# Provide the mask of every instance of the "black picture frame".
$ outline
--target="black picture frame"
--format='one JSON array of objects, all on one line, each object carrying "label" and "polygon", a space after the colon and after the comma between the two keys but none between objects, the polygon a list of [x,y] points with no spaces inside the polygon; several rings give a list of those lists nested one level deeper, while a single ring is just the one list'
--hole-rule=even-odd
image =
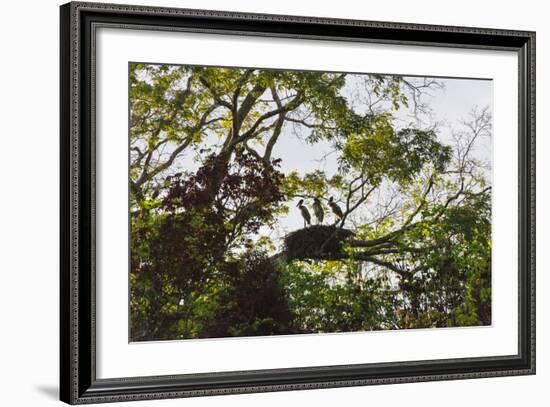
[{"label": "black picture frame", "polygon": [[[74,2],[60,6],[60,152],[61,156],[60,177],[60,399],[67,403],[76,404],[304,389],[517,375],[535,374],[535,32],[319,18],[105,4]],[[518,244],[519,351],[516,355],[420,361],[261,370],[223,373],[210,373],[105,379],[96,379],[95,306],[95,180],[94,89],[95,85],[93,36],[97,27],[106,25],[138,30],[181,30],[197,32],[328,40],[515,51],[519,58],[519,166],[518,171],[519,229]],[[512,199],[517,191],[509,191]]]}]

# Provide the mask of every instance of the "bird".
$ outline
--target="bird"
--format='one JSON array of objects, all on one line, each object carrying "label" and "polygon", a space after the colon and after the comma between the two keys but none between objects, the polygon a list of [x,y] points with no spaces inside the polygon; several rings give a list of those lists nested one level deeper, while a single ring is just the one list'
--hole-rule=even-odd
[{"label": "bird", "polygon": [[328,203],[332,210],[335,215],[340,219],[344,218],[343,217],[343,213],[340,207],[334,201],[332,196],[331,196]]},{"label": "bird", "polygon": [[318,222],[318,224],[322,224],[324,217],[324,211],[320,201],[319,198],[315,197],[314,199],[313,206],[313,210]]},{"label": "bird", "polygon": [[303,217],[304,221],[304,227],[311,224],[311,217],[309,212],[306,206],[303,205],[304,200],[302,199],[301,199],[298,204],[297,207],[300,209],[302,217]]}]

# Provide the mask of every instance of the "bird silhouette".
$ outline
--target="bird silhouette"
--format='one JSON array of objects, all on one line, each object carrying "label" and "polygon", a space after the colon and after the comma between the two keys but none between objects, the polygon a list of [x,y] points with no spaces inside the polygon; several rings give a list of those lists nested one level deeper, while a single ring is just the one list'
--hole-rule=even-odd
[{"label": "bird silhouette", "polygon": [[320,224],[323,222],[324,216],[324,211],[320,201],[316,196],[314,199],[313,206],[313,210],[315,215],[317,219],[317,223]]},{"label": "bird silhouette", "polygon": [[300,209],[302,217],[303,217],[304,221],[304,227],[311,224],[311,217],[309,212],[306,206],[303,205],[304,201],[305,200],[301,199],[298,204],[297,207]]},{"label": "bird silhouette", "polygon": [[334,201],[332,196],[331,196],[328,203],[331,208],[331,209],[336,216],[340,219],[344,218],[343,217],[343,213],[340,207]]}]

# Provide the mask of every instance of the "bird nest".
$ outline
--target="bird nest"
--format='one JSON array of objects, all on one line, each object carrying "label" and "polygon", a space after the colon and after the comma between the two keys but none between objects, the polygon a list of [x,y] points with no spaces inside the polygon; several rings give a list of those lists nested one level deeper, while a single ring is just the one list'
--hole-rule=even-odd
[{"label": "bird nest", "polygon": [[342,243],[354,235],[350,230],[326,225],[316,225],[297,230],[289,234],[285,238],[285,254],[287,260],[302,259],[333,259],[340,258],[344,253],[342,250]]}]

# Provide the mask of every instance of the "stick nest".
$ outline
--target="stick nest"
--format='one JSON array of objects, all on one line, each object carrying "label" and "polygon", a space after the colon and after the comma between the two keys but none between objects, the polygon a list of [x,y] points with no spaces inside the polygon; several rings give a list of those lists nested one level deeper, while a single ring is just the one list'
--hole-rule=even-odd
[{"label": "stick nest", "polygon": [[327,225],[314,225],[309,227],[297,230],[289,234],[285,238],[285,254],[287,260],[302,259],[332,259],[339,258],[345,254],[342,250],[342,243],[354,235],[350,230]]}]

